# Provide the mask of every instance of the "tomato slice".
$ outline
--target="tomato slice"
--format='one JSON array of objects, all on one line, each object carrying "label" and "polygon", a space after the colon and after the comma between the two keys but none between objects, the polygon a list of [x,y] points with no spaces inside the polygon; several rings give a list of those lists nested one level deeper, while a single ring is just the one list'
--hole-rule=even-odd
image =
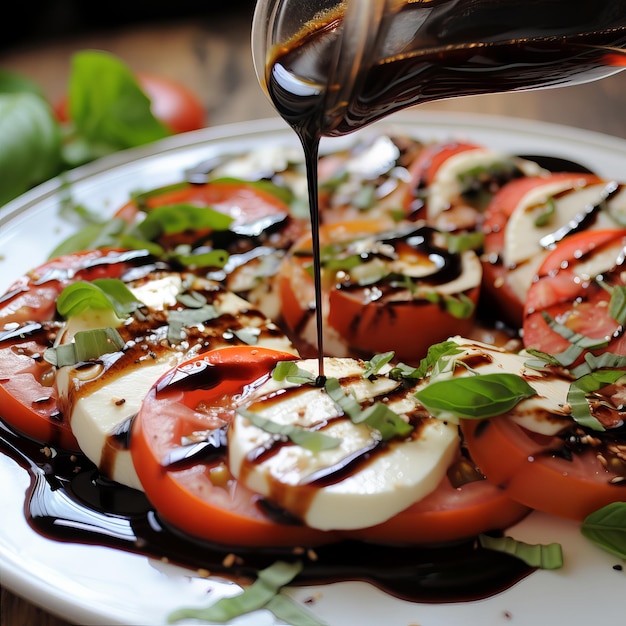
[{"label": "tomato slice", "polygon": [[133,252],[93,250],[55,258],[34,269],[14,282],[0,300],[0,324],[5,330],[0,336],[0,403],[2,418],[21,433],[35,440],[73,450],[79,449],[68,420],[58,411],[54,368],[42,358],[44,350],[53,344],[58,327],[56,315],[56,299],[66,285],[79,280],[118,277],[125,271],[144,261],[148,255],[145,251]]},{"label": "tomato slice", "polygon": [[[484,240],[483,269],[483,295],[497,310],[502,320],[516,328],[521,327],[523,319],[523,311],[527,288],[534,277],[531,270],[529,279],[521,281],[526,285],[521,288],[512,278],[512,274],[519,268],[506,266],[503,261],[502,254],[505,247],[505,235],[508,222],[514,211],[527,195],[542,187],[557,184],[576,186],[601,182],[596,175],[561,172],[543,176],[534,176],[519,178],[509,182],[496,192],[485,211],[483,224]],[[519,267],[520,272],[525,272],[525,263]],[[530,233],[524,232],[520,236],[529,237]]]},{"label": "tomato slice", "polygon": [[[626,229],[593,231],[578,233],[563,240],[545,259],[539,269],[537,278],[529,290],[525,308],[523,340],[525,347],[555,355],[566,350],[571,343],[549,325],[543,314],[548,315],[573,332],[595,339],[608,338],[607,346],[591,350],[596,355],[605,352],[626,355],[626,338],[623,325],[611,317],[609,306],[611,296],[610,289],[623,288],[626,284],[626,277],[623,271],[626,252]],[[602,279],[603,287],[594,278],[599,274]]]},{"label": "tomato slice", "polygon": [[[500,487],[505,495],[535,509],[561,517],[582,520],[589,514],[610,503],[626,500],[626,465],[621,461],[621,468],[617,473],[606,468],[602,461],[613,456],[610,452],[601,459],[601,448],[581,443],[579,448],[568,449],[561,438],[536,435],[504,416],[484,420],[462,420],[461,429],[470,454],[490,482]],[[614,444],[624,446],[624,437],[616,431]],[[617,457],[614,463],[617,468],[621,460]],[[607,446],[611,446],[611,440],[607,439]]]},{"label": "tomato slice", "polygon": [[445,476],[436,490],[401,513],[380,525],[351,532],[352,537],[375,543],[412,544],[453,542],[485,532],[505,529],[519,521],[530,512],[529,508],[512,499],[502,490],[486,480],[476,480],[455,488]]},{"label": "tomato slice", "polygon": [[[464,334],[471,330],[480,287],[481,269],[475,253],[451,254],[431,243],[432,230],[414,227],[381,233],[380,222],[364,221],[321,226],[320,240],[323,250],[332,250],[323,270],[323,314],[325,321],[325,349],[335,356],[360,356],[366,358],[376,353],[394,351],[397,360],[413,363],[424,357],[430,345],[457,333]],[[281,299],[283,318],[297,340],[302,338],[312,346],[317,345],[313,325],[314,284],[311,273],[312,259],[311,238],[307,235],[297,242],[283,261],[278,277],[278,288]],[[456,315],[445,305],[448,297],[458,303],[462,297],[470,306],[464,317]],[[354,266],[346,270],[342,264],[344,258]],[[440,265],[435,269],[429,267],[435,257]],[[385,248],[395,251],[385,260]],[[308,352],[305,346],[297,346],[304,353]]]},{"label": "tomato slice", "polygon": [[193,536],[212,542],[236,546],[296,546],[317,545],[332,541],[335,535],[298,524],[283,523],[271,518],[260,506],[260,498],[233,479],[226,466],[225,459],[218,446],[214,458],[191,457],[177,465],[165,461],[181,451],[181,441],[201,441],[206,433],[219,433],[219,429],[227,426],[246,387],[266,378],[277,361],[294,360],[293,354],[261,348],[243,346],[218,349],[193,358],[160,379],[148,394],[133,424],[130,448],[134,465],[147,496],[163,519]]}]

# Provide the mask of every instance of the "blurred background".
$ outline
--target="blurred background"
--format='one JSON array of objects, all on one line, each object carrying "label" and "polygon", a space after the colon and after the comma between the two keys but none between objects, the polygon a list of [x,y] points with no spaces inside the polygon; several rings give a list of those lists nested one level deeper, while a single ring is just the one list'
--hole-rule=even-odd
[{"label": "blurred background", "polygon": [[[205,107],[208,124],[213,125],[275,116],[275,112],[259,88],[253,69],[250,48],[250,30],[255,0],[175,0],[110,0],[105,3],[94,3],[81,0],[24,0],[12,4],[14,18],[3,18],[0,24],[0,68],[22,73],[39,83],[47,96],[54,101],[64,94],[72,52],[88,48],[107,50],[117,55],[135,71],[154,72],[178,80],[194,91]],[[603,132],[626,139],[626,71],[595,83],[539,92],[473,97],[422,105],[419,109],[473,112],[503,115],[555,122]]]}]

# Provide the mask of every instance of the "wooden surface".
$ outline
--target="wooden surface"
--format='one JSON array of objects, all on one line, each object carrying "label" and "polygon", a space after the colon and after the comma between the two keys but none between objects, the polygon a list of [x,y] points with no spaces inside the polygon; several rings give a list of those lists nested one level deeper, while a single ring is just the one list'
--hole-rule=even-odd
[{"label": "wooden surface", "polygon": [[[206,14],[180,20],[136,23],[131,26],[109,26],[106,30],[70,35],[58,40],[28,41],[0,51],[0,67],[21,73],[38,82],[52,102],[65,92],[71,55],[77,50],[93,48],[111,51],[125,61],[136,71],[151,71],[175,78],[191,87],[205,103],[208,124],[215,125],[254,119],[274,117],[275,113],[258,86],[253,69],[250,50],[251,3],[235,3],[235,9],[214,14],[207,10]],[[547,121],[603,132],[626,140],[626,71],[595,83],[559,89],[515,94],[472,97],[421,106],[425,110],[440,110],[502,115]],[[3,588],[0,592],[0,625],[5,626],[67,626],[68,622],[56,618]]]}]

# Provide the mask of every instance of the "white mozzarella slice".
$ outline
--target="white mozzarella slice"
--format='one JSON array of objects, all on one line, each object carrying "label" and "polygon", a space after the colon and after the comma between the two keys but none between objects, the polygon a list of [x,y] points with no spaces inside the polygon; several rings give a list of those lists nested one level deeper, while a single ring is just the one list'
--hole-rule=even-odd
[{"label": "white mozzarella slice", "polygon": [[506,415],[511,419],[528,430],[542,435],[553,436],[571,425],[570,410],[567,400],[570,383],[566,378],[561,378],[547,371],[532,369],[525,364],[532,358],[524,352],[515,353],[480,342],[455,336],[452,340],[456,342],[463,352],[453,355],[448,359],[467,363],[470,367],[444,369],[435,379],[463,376],[467,377],[477,374],[509,373],[521,376],[538,394],[521,401]]},{"label": "white mozzarella slice", "polygon": [[[272,444],[272,435],[252,424],[250,420],[240,414],[236,416],[229,430],[229,467],[234,476],[254,491],[267,497],[306,522],[309,526],[326,530],[363,528],[383,522],[432,492],[440,482],[458,449],[458,436],[456,428],[437,419],[426,417],[413,435],[405,440],[393,440],[377,448],[379,434],[364,424],[355,424],[341,412],[324,390],[315,387],[295,388],[293,384],[271,380],[254,392],[249,409],[278,424],[293,424],[305,428],[322,427],[323,433],[341,440],[340,446],[315,453],[298,445],[280,445],[263,459],[251,460],[256,451]],[[345,392],[365,404],[373,398],[385,397],[398,387],[397,382],[383,376],[373,380],[363,379],[363,363],[352,359],[326,358],[325,375],[342,380]],[[309,483],[316,474],[333,471],[373,446],[371,457],[345,474],[339,473],[326,483]],[[397,390],[387,405],[399,416],[421,409],[410,390],[396,398]],[[317,360],[298,361],[299,367],[317,375]]]},{"label": "white mozzarella slice", "polygon": [[513,158],[514,164],[522,170],[526,176],[541,175],[547,173],[537,163],[519,158],[514,158],[509,155],[486,148],[478,148],[473,150],[467,150],[449,157],[439,168],[429,188],[427,203],[427,214],[430,221],[436,220],[439,215],[450,208],[458,198],[462,191],[461,182],[463,174],[478,168],[485,168],[509,161]]},{"label": "white mozzarella slice", "polygon": [[[510,268],[507,277],[509,286],[520,300],[524,301],[529,288],[549,250],[541,242],[543,237],[549,237],[583,212],[586,207],[593,206],[601,202],[606,192],[606,183],[585,186],[585,182],[581,179],[580,186],[574,186],[575,191],[567,192],[572,187],[571,183],[560,181],[547,183],[528,192],[522,199],[512,214],[506,225],[504,246],[502,257],[504,265]],[[622,189],[608,201],[609,209],[597,212],[590,229],[615,228],[619,225],[611,215],[626,214],[626,192]],[[547,210],[547,203],[554,197],[553,214],[545,226],[536,226],[537,217]],[[567,193],[557,196],[566,190]]]},{"label": "white mozzarella slice", "polygon": [[[601,203],[605,195],[606,183],[587,185],[582,179],[580,184],[574,186],[569,182],[557,181],[536,188],[527,193],[518,204],[507,222],[504,246],[502,256],[504,264],[511,267],[524,263],[544,253],[544,248],[541,244],[541,240],[563,227],[584,212],[585,208]],[[606,211],[598,211],[593,228],[615,228],[616,224]],[[537,219],[545,213],[549,202],[553,203],[552,214],[544,226],[537,226]]]},{"label": "white mozzarella slice", "polygon": [[[90,366],[64,366],[57,371],[56,381],[61,409],[68,414],[72,429],[81,449],[105,476],[120,483],[141,490],[141,485],[132,463],[130,452],[120,442],[119,432],[139,409],[143,398],[157,379],[168,370],[203,349],[223,347],[239,341],[295,353],[292,344],[279,329],[246,301],[234,294],[216,289],[211,305],[216,309],[218,317],[205,325],[197,324],[192,337],[173,345],[167,341],[167,327],[161,321],[153,328],[141,326],[142,336],[130,340],[132,346],[109,367],[97,362]],[[160,311],[175,304],[184,282],[179,273],[170,273],[129,286],[134,295],[145,304],[150,311]],[[121,323],[112,313],[91,311],[84,314],[70,318],[66,324],[60,340],[62,344],[71,341],[78,330],[86,330],[116,325],[122,332]]]}]

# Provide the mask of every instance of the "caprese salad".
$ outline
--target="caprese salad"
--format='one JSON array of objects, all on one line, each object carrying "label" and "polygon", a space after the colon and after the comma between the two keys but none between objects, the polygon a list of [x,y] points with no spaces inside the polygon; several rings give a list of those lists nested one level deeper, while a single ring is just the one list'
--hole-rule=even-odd
[{"label": "caprese salad", "polygon": [[302,575],[313,548],[358,541],[368,545],[434,548],[470,541],[474,550],[511,550],[532,567],[558,567],[561,558],[551,545],[532,550],[502,534],[533,509],[593,524],[594,539],[621,558],[626,558],[626,539],[614,527],[626,528],[626,185],[591,173],[498,152],[484,146],[458,142],[424,143],[411,137],[377,133],[320,159],[322,306],[325,354],[323,377],[317,371],[311,236],[303,203],[305,179],[300,159],[277,147],[224,158],[176,185],[137,193],[109,219],[91,224],[59,245],[46,263],[17,278],[0,300],[0,403],[2,420],[11,432],[64,454],[84,455],[100,478],[143,497],[179,541],[227,549],[277,550],[292,557],[260,572],[260,577],[279,576],[273,592],[244,606],[280,609],[274,599],[281,586]]}]

